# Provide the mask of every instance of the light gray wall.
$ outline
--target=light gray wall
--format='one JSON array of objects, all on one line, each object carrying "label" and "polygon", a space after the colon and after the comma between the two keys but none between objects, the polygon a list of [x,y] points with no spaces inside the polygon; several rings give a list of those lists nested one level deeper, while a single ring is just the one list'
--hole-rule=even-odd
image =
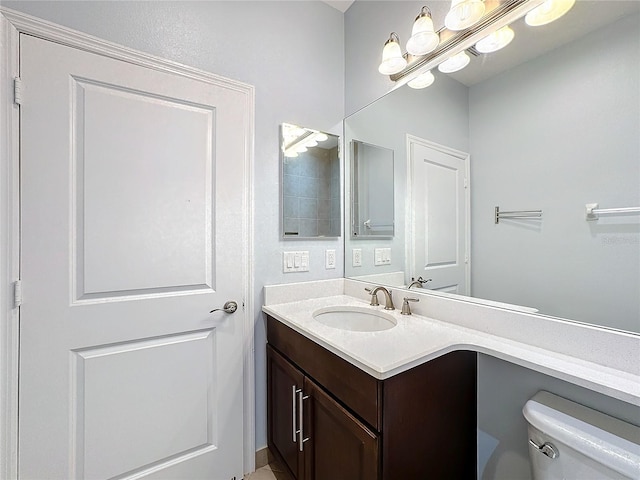
[{"label": "light gray wall", "polygon": [[[264,319],[260,309],[263,302],[262,289],[263,285],[342,276],[342,240],[308,241],[280,241],[279,200],[279,124],[287,122],[342,135],[340,123],[343,117],[344,65],[343,14],[320,1],[281,2],[259,1],[155,1],[19,2],[3,1],[2,5],[126,46],[254,85],[256,89],[254,242],[256,247],[254,265],[255,299],[256,447],[266,446],[266,397],[265,334]],[[282,250],[310,250],[310,273],[282,274]],[[336,269],[324,270],[324,252],[326,248],[337,249]]]},{"label": "light gray wall", "polygon": [[[472,294],[477,297],[536,307],[543,313],[640,332],[640,226],[637,215],[603,218],[596,222],[585,222],[585,204],[597,202],[604,208],[640,205],[640,117],[638,113],[640,102],[640,16],[635,15],[472,87],[469,94],[472,200]],[[492,217],[495,205],[504,210],[543,209],[543,221],[507,221],[495,226]]]}]

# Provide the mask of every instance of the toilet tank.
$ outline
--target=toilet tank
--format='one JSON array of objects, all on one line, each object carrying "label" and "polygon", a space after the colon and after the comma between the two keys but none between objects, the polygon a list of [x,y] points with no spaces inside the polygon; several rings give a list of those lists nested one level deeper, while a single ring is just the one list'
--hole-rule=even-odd
[{"label": "toilet tank", "polygon": [[523,409],[523,414],[529,425],[529,450],[533,480],[577,480],[640,479],[640,427],[622,421],[547,392],[541,391],[526,403]]}]

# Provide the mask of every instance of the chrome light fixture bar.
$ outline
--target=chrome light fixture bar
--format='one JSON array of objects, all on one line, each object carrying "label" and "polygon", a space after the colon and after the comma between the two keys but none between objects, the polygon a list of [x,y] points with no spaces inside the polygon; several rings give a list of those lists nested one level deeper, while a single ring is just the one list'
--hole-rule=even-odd
[{"label": "chrome light fixture bar", "polygon": [[503,27],[507,26],[516,20],[523,17],[530,11],[543,4],[546,0],[505,0],[486,13],[478,22],[468,29],[456,32],[451,31],[444,28],[440,31],[441,42],[433,52],[422,56],[413,56],[406,54],[408,65],[400,71],[389,76],[392,81],[404,84],[414,77],[430,70],[457,54],[472,47],[479,41]]}]

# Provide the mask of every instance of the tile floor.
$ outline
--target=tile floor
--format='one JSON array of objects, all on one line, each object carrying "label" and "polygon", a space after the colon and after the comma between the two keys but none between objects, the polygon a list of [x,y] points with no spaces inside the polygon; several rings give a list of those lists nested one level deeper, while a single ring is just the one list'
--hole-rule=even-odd
[{"label": "tile floor", "polygon": [[247,476],[244,480],[292,480],[289,474],[285,470],[282,466],[275,462],[260,468],[253,473]]}]

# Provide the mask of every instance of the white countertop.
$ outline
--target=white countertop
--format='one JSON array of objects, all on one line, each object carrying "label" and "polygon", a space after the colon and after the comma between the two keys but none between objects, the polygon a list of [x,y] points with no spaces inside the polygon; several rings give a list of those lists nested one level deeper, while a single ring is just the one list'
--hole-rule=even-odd
[{"label": "white countertop", "polygon": [[561,353],[484,331],[481,324],[475,329],[421,315],[402,316],[399,309],[384,312],[393,316],[398,325],[390,329],[376,332],[353,332],[327,326],[313,319],[312,313],[321,308],[343,306],[354,306],[382,310],[382,306],[373,308],[364,300],[348,295],[334,295],[265,305],[263,311],[371,375],[379,379],[385,379],[449,352],[459,350],[470,350],[490,355],[570,382],[636,405],[640,405],[640,375]]}]

